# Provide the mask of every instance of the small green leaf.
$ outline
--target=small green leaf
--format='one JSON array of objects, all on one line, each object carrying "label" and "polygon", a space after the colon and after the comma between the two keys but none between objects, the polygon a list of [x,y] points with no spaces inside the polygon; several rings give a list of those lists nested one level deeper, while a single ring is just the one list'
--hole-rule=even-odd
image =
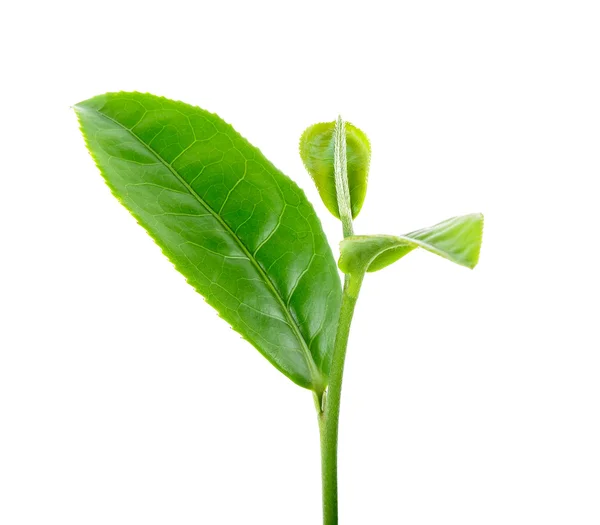
[{"label": "small green leaf", "polygon": [[[335,217],[340,218],[336,189],[334,165],[335,142],[334,133],[336,122],[314,124],[306,129],[300,138],[300,155],[307,170],[313,179],[324,203],[327,208]],[[346,147],[348,182],[351,203],[352,217],[355,218],[361,210],[366,194],[371,152],[370,144],[366,135],[358,128],[346,122]]]},{"label": "small green leaf", "polygon": [[[341,298],[340,280],[331,251],[314,210],[298,186],[273,166],[261,153],[219,117],[197,107],[147,94],[133,93],[111,93],[79,103],[75,107],[88,148],[112,192],[154,239],[174,265],[232,327],[253,345],[277,368],[299,385],[321,392],[327,383]],[[198,325],[198,340],[202,340],[202,327]]]},{"label": "small green leaf", "polygon": [[345,273],[360,273],[377,271],[395,262],[416,248],[422,248],[463,266],[473,269],[478,262],[482,238],[483,224],[483,214],[471,214],[449,219],[432,227],[426,228],[401,236],[376,235],[368,236],[353,236],[345,239],[340,243],[341,253],[339,267]]}]

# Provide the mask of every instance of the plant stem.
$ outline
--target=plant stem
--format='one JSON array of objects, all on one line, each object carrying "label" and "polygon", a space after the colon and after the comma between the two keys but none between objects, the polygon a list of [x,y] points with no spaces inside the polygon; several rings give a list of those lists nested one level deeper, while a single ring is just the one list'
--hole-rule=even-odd
[{"label": "plant stem", "polygon": [[[337,453],[340,404],[344,364],[350,328],[355,307],[364,275],[364,273],[356,276],[345,275],[341,307],[331,365],[328,389],[321,395],[315,394],[315,404],[317,409],[320,433],[322,473],[323,525],[338,525]],[[334,175],[339,214],[342,224],[344,238],[354,235],[347,169],[346,136],[345,124],[341,117],[338,117],[334,131]]]},{"label": "plant stem", "polygon": [[323,525],[338,525],[337,455],[340,405],[344,365],[350,328],[355,307],[364,275],[358,275],[348,276],[345,282],[330,374],[329,385],[322,400],[316,399],[318,414],[321,443],[323,506]]}]

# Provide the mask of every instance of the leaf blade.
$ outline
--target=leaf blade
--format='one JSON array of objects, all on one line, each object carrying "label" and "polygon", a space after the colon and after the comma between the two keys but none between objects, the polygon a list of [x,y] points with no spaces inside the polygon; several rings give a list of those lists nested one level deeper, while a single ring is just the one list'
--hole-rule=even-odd
[{"label": "leaf blade", "polygon": [[302,191],[231,127],[215,115],[185,104],[141,93],[118,93],[94,97],[75,106],[88,147],[111,190],[154,239],[175,266],[233,328],[252,344],[277,368],[299,385],[320,390],[326,381],[341,292],[341,288],[334,260],[317,217]]},{"label": "leaf blade", "polygon": [[395,262],[417,248],[422,248],[458,264],[473,269],[478,262],[482,238],[483,226],[483,214],[470,214],[463,216],[455,217],[429,227],[401,236],[378,235],[349,237],[341,242],[341,256],[339,262],[339,267],[344,273],[367,272],[377,271]]}]

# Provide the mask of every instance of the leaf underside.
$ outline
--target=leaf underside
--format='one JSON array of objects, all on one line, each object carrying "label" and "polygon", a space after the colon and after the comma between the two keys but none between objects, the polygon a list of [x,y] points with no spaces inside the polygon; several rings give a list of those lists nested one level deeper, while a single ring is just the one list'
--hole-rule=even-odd
[{"label": "leaf underside", "polygon": [[232,327],[254,346],[277,368],[298,385],[322,391],[327,381],[341,298],[341,286],[334,259],[316,214],[300,188],[271,164],[261,153],[218,116],[196,107],[147,94],[135,93],[111,93],[90,99],[75,106],[87,146],[112,192],[154,239],[174,265]]},{"label": "leaf underside", "polygon": [[449,219],[432,227],[426,228],[401,236],[378,235],[349,237],[341,242],[341,256],[339,262],[340,269],[345,273],[360,273],[377,271],[395,262],[415,249],[419,247],[436,254],[458,264],[472,269],[478,264],[483,228],[483,214],[471,214]]}]

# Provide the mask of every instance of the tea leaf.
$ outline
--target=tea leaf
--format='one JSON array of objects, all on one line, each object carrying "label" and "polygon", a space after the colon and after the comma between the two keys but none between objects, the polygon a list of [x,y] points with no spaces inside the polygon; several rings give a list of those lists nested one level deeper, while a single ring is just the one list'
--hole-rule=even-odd
[{"label": "tea leaf", "polygon": [[[300,139],[300,155],[307,170],[313,179],[324,203],[327,208],[336,218],[340,218],[336,189],[334,163],[335,165],[335,132],[336,122],[314,124],[305,130]],[[359,214],[365,199],[371,152],[370,144],[366,135],[358,128],[347,122],[345,123],[348,184],[353,219]]]},{"label": "tea leaf", "polygon": [[419,247],[471,269],[475,267],[479,258],[483,227],[483,214],[471,214],[449,219],[432,227],[426,228],[401,236],[376,235],[368,236],[353,236],[345,239],[340,243],[341,253],[339,267],[345,273],[360,273],[377,271],[395,262],[413,250]]},{"label": "tea leaf", "polygon": [[299,385],[322,392],[327,381],[341,297],[340,281],[332,254],[315,212],[298,186],[279,171],[254,147],[219,117],[197,107],[147,94],[133,93],[112,93],[90,99],[75,106],[87,146],[112,192],[154,239],[179,272],[234,329],[253,345],[277,368]]}]

